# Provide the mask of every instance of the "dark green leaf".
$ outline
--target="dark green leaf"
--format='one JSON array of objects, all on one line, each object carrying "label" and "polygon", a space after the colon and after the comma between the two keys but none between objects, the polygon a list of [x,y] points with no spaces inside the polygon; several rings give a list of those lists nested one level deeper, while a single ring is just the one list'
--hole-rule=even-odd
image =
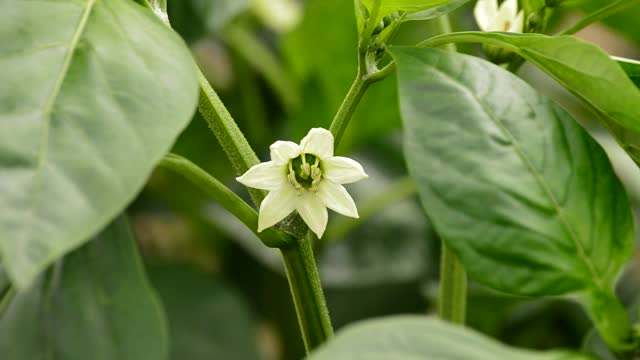
[{"label": "dark green leaf", "polygon": [[454,34],[454,37],[468,41],[478,41],[497,46],[501,46],[517,53],[544,71],[579,98],[598,115],[599,119],[607,127],[636,162],[640,163],[640,92],[617,64],[600,48],[590,43],[571,36],[552,37],[536,34],[488,33],[475,32]]},{"label": "dark green leaf", "polygon": [[409,14],[404,17],[404,20],[427,20],[436,18],[447,14],[455,10],[469,2],[471,0],[451,0],[451,1],[442,5],[429,9]]},{"label": "dark green leaf", "polygon": [[121,216],[87,244],[62,259],[50,270],[36,279],[30,288],[17,292],[0,318],[0,351],[3,360],[24,360],[28,359],[49,360],[154,360],[165,359],[168,354],[166,321],[160,304],[147,281],[131,234],[126,220]]},{"label": "dark green leaf", "polygon": [[141,188],[156,163],[160,160],[189,121],[196,105],[198,93],[196,72],[188,50],[180,39],[148,10],[129,0],[68,0],[39,2],[0,0],[0,5],[4,10],[0,15],[0,66],[3,70],[0,84],[0,249],[7,272],[18,287],[26,288],[37,274],[58,258],[87,240],[119,213]]},{"label": "dark green leaf", "polygon": [[256,334],[251,321],[247,306],[240,297],[223,284],[221,280],[201,272],[185,268],[152,266],[150,270],[150,276],[165,307],[169,321],[170,332],[172,336],[171,359],[178,360],[197,360],[224,359],[243,360],[258,359]]},{"label": "dark green leaf", "polygon": [[602,148],[559,106],[540,95],[524,82],[503,69],[477,58],[434,49],[392,48],[391,52],[398,63],[400,104],[405,130],[405,153],[410,173],[416,180],[423,205],[436,230],[458,255],[473,278],[497,290],[518,295],[554,295],[581,292],[580,299],[602,331],[613,341],[625,342],[629,329],[626,314],[610,291],[633,250],[633,222],[627,197]]},{"label": "dark green leaf", "polygon": [[307,359],[312,360],[404,360],[412,359],[437,360],[493,360],[498,359],[521,360],[587,360],[588,356],[566,352],[537,352],[512,348],[501,344],[490,338],[458,325],[451,324],[434,318],[427,318],[423,316],[397,316],[383,319],[370,320],[351,325],[339,332],[335,338],[311,354]]}]

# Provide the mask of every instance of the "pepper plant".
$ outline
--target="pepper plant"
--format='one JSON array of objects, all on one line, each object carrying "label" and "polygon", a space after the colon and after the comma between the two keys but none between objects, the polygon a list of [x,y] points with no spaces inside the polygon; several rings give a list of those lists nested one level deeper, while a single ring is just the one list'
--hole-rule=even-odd
[{"label": "pepper plant", "polygon": [[[265,247],[279,250],[308,359],[589,359],[594,349],[534,351],[506,346],[465,326],[468,281],[506,295],[533,298],[563,298],[584,309],[595,329],[589,341],[604,343],[597,355],[628,360],[640,354],[638,327],[614,290],[634,251],[634,223],[630,201],[603,148],[559,102],[540,93],[518,75],[526,62],[548,76],[583,104],[634,162],[640,166],[640,62],[610,55],[596,45],[573,35],[593,23],[640,12],[640,1],[525,0],[354,0],[352,14],[354,39],[351,87],[342,91],[334,117],[305,123],[303,139],[260,138],[263,122],[240,127],[197,64],[185,42],[173,29],[165,0],[2,0],[0,18],[0,348],[1,359],[165,359],[174,355],[168,339],[183,335],[169,332],[165,311],[149,284],[125,212],[158,168],[182,177],[240,221]],[[375,105],[362,100],[370,90],[387,96],[378,109],[394,109],[396,99],[402,123],[402,149],[409,176],[398,188],[417,192],[425,217],[442,241],[438,298],[440,319],[418,315],[369,320],[334,333],[313,251],[333,241],[328,209],[349,217],[339,220],[348,227],[360,213],[345,185],[374,177],[361,163],[341,153],[344,134],[368,131],[364,122],[349,124],[355,113]],[[314,115],[293,85],[268,47],[225,21],[237,12],[238,2],[211,8],[210,27],[225,32],[228,44],[262,74],[282,107],[293,117]],[[225,157],[208,158],[206,162],[230,164],[238,182],[223,182],[186,157],[171,152],[173,144],[192,119],[209,125],[207,136],[221,146]],[[437,35],[426,33],[412,44],[396,45],[395,40],[404,27],[419,22],[434,25]],[[296,25],[289,12],[270,18],[269,2],[255,1],[259,13],[278,32]],[[448,15],[472,7],[478,31],[452,31]],[[561,33],[551,34],[554,18],[578,8],[590,12]],[[331,43],[297,67],[323,66],[328,77],[333,69],[313,62],[332,52]],[[251,94],[244,110],[257,111],[262,100]],[[314,19],[324,31],[331,27],[332,18]],[[464,44],[481,44],[481,52],[465,46],[466,54],[457,50]],[[271,156],[262,163],[256,152]],[[319,0],[307,6],[323,6]]]}]

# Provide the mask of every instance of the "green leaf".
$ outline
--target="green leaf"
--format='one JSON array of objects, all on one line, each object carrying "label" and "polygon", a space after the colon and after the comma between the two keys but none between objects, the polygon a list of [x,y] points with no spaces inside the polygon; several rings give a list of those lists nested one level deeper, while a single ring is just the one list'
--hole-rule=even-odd
[{"label": "green leaf", "polygon": [[378,2],[379,2],[378,19],[381,19],[385,16],[394,12],[399,11],[416,12],[425,10],[446,4],[455,0],[361,0],[371,13]]},{"label": "green leaf", "polygon": [[412,359],[437,360],[493,360],[498,359],[521,360],[585,360],[590,358],[584,355],[560,351],[546,352],[534,351],[512,348],[467,328],[424,316],[396,316],[364,321],[348,326],[339,332],[338,335],[309,356],[308,360],[404,360]]},{"label": "green leaf", "polygon": [[640,61],[636,60],[629,59],[617,57],[612,57],[620,66],[627,75],[632,82],[636,85],[636,87],[640,88]]},{"label": "green leaf", "polygon": [[471,276],[478,281],[500,291],[518,295],[545,296],[580,292],[579,298],[603,333],[610,338],[613,346],[624,346],[630,330],[625,311],[612,294],[613,284],[633,251],[633,221],[627,197],[602,148],[558,105],[541,96],[523,81],[501,68],[474,57],[430,49],[394,47],[390,50],[398,64],[400,105],[405,131],[405,152],[410,174],[415,178],[422,203],[437,232],[459,256]]},{"label": "green leaf", "polygon": [[189,121],[197,103],[198,90],[196,72],[188,50],[182,41],[150,11],[133,2],[125,0],[69,0],[38,2],[0,0],[0,5],[4,10],[0,15],[0,67],[4,69],[0,79],[0,249],[7,272],[18,288],[26,288],[37,274],[61,256],[82,244],[103,227],[131,201],[142,186],[156,163],[160,160]]},{"label": "green leaf", "polygon": [[160,304],[148,283],[131,233],[124,217],[119,217],[89,243],[60,260],[46,273],[37,278],[31,287],[16,293],[0,319],[0,349],[3,360],[23,360],[27,359],[54,360],[152,360],[165,359],[168,353],[166,321]]},{"label": "green leaf", "polygon": [[469,2],[471,0],[451,0],[450,2],[425,10],[409,14],[405,16],[403,20],[407,21],[410,20],[427,20],[436,18],[447,14],[455,10]]},{"label": "green leaf", "polygon": [[636,162],[640,164],[640,101],[640,91],[616,63],[600,48],[590,43],[571,36],[552,37],[536,34],[488,33],[477,32],[464,32],[441,37],[443,40],[447,38],[457,41],[478,41],[491,45],[503,47],[515,52],[548,74],[580,99],[597,114],[599,118]]},{"label": "green leaf", "polygon": [[178,360],[186,359],[191,360],[228,359],[241,360],[258,359],[256,334],[248,308],[241,297],[230,289],[219,279],[210,275],[184,267],[151,266],[149,272],[153,284],[157,289],[166,310],[169,321],[170,333],[172,334],[171,359]]}]

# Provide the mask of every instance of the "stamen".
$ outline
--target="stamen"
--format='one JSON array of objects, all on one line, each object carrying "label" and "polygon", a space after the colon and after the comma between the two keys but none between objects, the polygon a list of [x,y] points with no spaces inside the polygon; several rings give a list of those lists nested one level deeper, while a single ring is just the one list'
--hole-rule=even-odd
[{"label": "stamen", "polygon": [[289,183],[298,191],[303,189],[303,188],[297,181],[294,170],[293,169],[292,164],[293,163],[289,162],[289,172],[287,176],[288,178]]},{"label": "stamen", "polygon": [[[300,175],[303,179],[307,179],[311,173],[311,166],[307,163],[306,162],[301,165],[301,170],[302,170]],[[304,160],[304,157],[303,158]]]}]

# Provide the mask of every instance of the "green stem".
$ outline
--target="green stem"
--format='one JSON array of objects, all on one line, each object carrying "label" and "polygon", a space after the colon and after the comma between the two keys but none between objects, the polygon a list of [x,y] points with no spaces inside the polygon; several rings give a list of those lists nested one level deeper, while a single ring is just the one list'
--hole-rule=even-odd
[{"label": "green stem", "polygon": [[[449,17],[446,15],[444,15],[437,18],[438,24],[439,29],[441,34],[447,34],[452,32],[452,29]],[[447,43],[449,44],[445,44],[446,49],[453,52],[457,51],[457,46],[453,43]]]},{"label": "green stem", "polygon": [[[439,299],[439,315],[442,319],[456,323],[464,324],[465,320],[467,289],[467,276],[464,268],[456,256],[442,240],[441,251],[440,286]],[[439,18],[440,33],[444,34],[448,34],[452,31],[448,15],[444,15]],[[457,51],[455,44],[449,42],[447,45],[450,51]]]},{"label": "green stem", "polygon": [[264,244],[269,247],[281,247],[289,245],[296,241],[288,235],[271,227],[259,233],[256,231],[258,227],[258,215],[255,210],[232,191],[215,178],[189,160],[174,154],[168,154],[161,162],[159,166],[172,170],[181,175],[190,181],[212,198],[242,222],[257,235]]},{"label": "green stem", "polygon": [[336,148],[342,137],[350,119],[367,89],[370,83],[362,75],[359,70],[358,75],[352,84],[348,92],[338,110],[332,122],[329,130],[334,135],[334,143]]},{"label": "green stem", "polygon": [[[251,167],[260,162],[258,158],[226,108],[201,71],[198,69],[201,92],[199,104],[199,110],[203,117],[206,121],[223,149],[237,174],[240,175],[244,173]],[[266,195],[264,191],[250,188],[248,190],[255,205],[258,206]]]},{"label": "green stem", "polygon": [[456,323],[464,324],[465,320],[466,306],[467,280],[465,270],[455,254],[449,249],[445,242],[442,242],[441,257],[440,280],[439,305],[439,315],[442,319]]},{"label": "green stem", "polygon": [[333,336],[333,331],[313,253],[310,235],[301,239],[291,246],[280,248],[287,275],[305,347],[308,353]]},{"label": "green stem", "polygon": [[574,34],[593,23],[613,15],[616,13],[640,4],[640,0],[619,0],[599,9],[585,17],[567,29],[559,33],[558,35],[570,35]]},{"label": "green stem", "polygon": [[[333,332],[330,321],[309,239],[305,238],[291,242],[279,242],[280,235],[277,230],[270,228],[256,235],[264,237],[274,232],[274,242],[281,250],[305,345],[308,351],[318,346],[332,336]],[[259,161],[246,139],[222,102],[200,70],[198,68],[201,91],[199,111],[208,123],[237,173],[242,174]],[[199,186],[253,230],[257,228],[257,215],[253,209],[217,180],[185,159],[172,155],[163,160],[162,165],[178,171]],[[250,194],[257,207],[266,196],[264,191],[249,189]]]}]

